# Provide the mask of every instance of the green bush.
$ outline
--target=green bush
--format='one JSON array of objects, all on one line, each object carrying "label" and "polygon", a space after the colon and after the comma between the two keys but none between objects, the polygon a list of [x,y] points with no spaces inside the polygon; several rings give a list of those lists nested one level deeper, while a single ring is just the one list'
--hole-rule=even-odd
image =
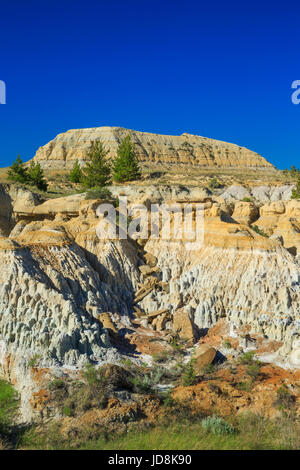
[{"label": "green bush", "polygon": [[221,418],[215,416],[211,416],[206,418],[201,422],[202,426],[206,431],[215,435],[226,435],[233,434],[235,433],[235,429],[231,425]]},{"label": "green bush", "polygon": [[42,169],[40,163],[36,163],[32,160],[28,169],[28,183],[33,186],[36,186],[39,190],[43,191],[47,191],[48,185],[45,179],[43,170]]},{"label": "green bush", "polygon": [[105,150],[103,143],[100,141],[94,141],[92,148],[88,155],[88,160],[85,167],[82,170],[82,181],[83,185],[87,188],[103,187],[110,183],[111,177],[111,169],[110,164],[106,161],[106,157],[109,152],[108,150]]},{"label": "green bush", "polygon": [[115,160],[113,164],[113,177],[114,181],[119,182],[124,182],[136,180],[140,179],[141,175],[138,163],[135,154],[134,145],[129,134],[128,136],[123,139],[120,144],[117,151],[118,156]]},{"label": "green bush", "polygon": [[256,225],[252,226],[251,225],[252,230],[258,234],[264,237],[268,238],[269,236],[262,230]]},{"label": "green bush", "polygon": [[74,412],[73,411],[70,407],[66,406],[63,409],[63,414],[68,417],[73,416],[74,416]]},{"label": "green bush", "polygon": [[87,200],[106,199],[104,200],[111,199],[112,199],[112,194],[107,187],[96,187],[87,191],[85,198]]},{"label": "green bush", "polygon": [[14,182],[21,183],[25,184],[28,183],[28,171],[26,167],[24,165],[23,161],[20,157],[20,155],[18,155],[16,160],[13,163],[11,167],[9,167],[8,172],[8,179]]},{"label": "green bush", "polygon": [[254,351],[251,351],[244,353],[238,358],[238,362],[244,365],[251,364],[253,363],[254,359],[255,352]]},{"label": "green bush", "polygon": [[70,416],[75,416],[92,408],[104,409],[107,405],[108,397],[108,391],[105,386],[106,382],[105,378],[102,373],[102,369],[97,369],[91,365],[87,365],[83,373],[83,378],[85,382],[79,382],[71,384],[69,388],[64,388],[64,396],[60,397],[63,414]]},{"label": "green bush", "polygon": [[295,402],[295,398],[291,393],[286,385],[282,385],[276,392],[277,396],[275,403],[279,409],[284,410],[289,410],[294,406]]},{"label": "green bush", "polygon": [[167,391],[163,397],[163,406],[167,408],[174,408],[177,403],[177,402],[172,396],[171,391],[168,392]]},{"label": "green bush", "polygon": [[248,197],[244,197],[242,201],[245,202],[252,202],[252,199]]},{"label": "green bush", "polygon": [[212,178],[214,179],[211,179],[209,183],[209,187],[212,189],[217,189],[222,187],[222,185],[216,178]]},{"label": "green bush", "polygon": [[136,376],[133,378],[131,380],[133,387],[134,392],[137,393],[151,393],[153,390],[153,385],[154,385],[153,381],[150,376],[146,375],[142,376]]},{"label": "green bush", "polygon": [[248,381],[239,382],[236,387],[239,390],[247,392],[251,392],[251,391],[253,387],[253,383],[250,379],[250,381],[246,382]]},{"label": "green bush", "polygon": [[28,169],[25,167],[22,159],[18,155],[17,159],[13,162],[12,166],[8,170],[8,179],[12,181],[17,183],[26,184],[37,187],[40,191],[47,191],[48,185],[45,179],[43,171],[39,163],[36,163],[32,160]]},{"label": "green bush", "polygon": [[291,198],[294,199],[300,199],[300,177],[299,175],[298,180],[296,186],[296,187],[297,188],[293,189]]},{"label": "green bush", "polygon": [[38,354],[36,354],[30,358],[28,363],[29,367],[33,368],[37,366],[38,364],[39,358],[40,360],[40,355]]},{"label": "green bush", "polygon": [[209,363],[211,364],[206,364],[201,370],[201,372],[205,375],[209,375],[215,372],[217,368],[215,364]]},{"label": "green bush", "polygon": [[59,379],[53,379],[52,381],[47,384],[47,388],[51,391],[62,389],[65,387],[65,382],[63,380]]},{"label": "green bush", "polygon": [[196,375],[193,364],[194,361],[191,360],[186,366],[185,370],[182,377],[184,386],[191,386],[195,384],[196,382]]},{"label": "green bush", "polygon": [[248,365],[247,370],[247,374],[254,380],[258,378],[260,374],[260,366],[258,362],[253,363],[255,364]]},{"label": "green bush", "polygon": [[69,180],[73,183],[77,184],[82,182],[82,176],[83,176],[81,168],[77,159],[74,164],[69,176]]}]

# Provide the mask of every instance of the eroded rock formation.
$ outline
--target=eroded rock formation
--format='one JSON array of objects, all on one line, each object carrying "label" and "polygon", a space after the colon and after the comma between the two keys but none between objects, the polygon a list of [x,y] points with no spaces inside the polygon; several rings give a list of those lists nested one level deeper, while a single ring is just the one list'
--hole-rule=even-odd
[{"label": "eroded rock formation", "polygon": [[61,134],[44,146],[39,148],[34,158],[45,168],[71,168],[77,158],[82,165],[85,161],[94,141],[101,139],[108,150],[110,158],[115,158],[118,145],[124,137],[130,134],[135,145],[136,154],[139,161],[149,163],[157,163],[213,167],[260,168],[274,168],[268,161],[258,154],[240,146],[186,133],[179,136],[169,136],[136,131],[117,127],[101,127],[97,128],[70,130]]},{"label": "eroded rock formation", "polygon": [[[127,192],[129,204],[144,202],[149,209],[151,203],[183,204],[190,201],[204,203],[204,244],[192,252],[186,249],[185,241],[156,239],[152,237],[142,243],[132,240],[100,240],[95,232],[98,224],[97,207],[101,201],[86,200],[82,194],[43,202],[31,193],[7,186],[3,190],[2,214],[6,224],[0,243],[0,361],[1,373],[12,381],[21,393],[23,419],[34,420],[41,409],[32,404],[47,399],[47,391],[41,378],[75,373],[87,364],[118,363],[128,356],[137,363],[151,360],[151,354],[160,344],[149,341],[157,335],[167,343],[175,336],[187,341],[187,347],[204,340],[207,330],[211,330],[222,321],[226,321],[226,335],[238,350],[249,350],[260,343],[260,357],[294,368],[300,367],[300,268],[298,255],[299,243],[299,201],[286,201],[283,196],[290,188],[277,191],[278,200],[271,202],[275,190],[264,191],[270,199],[258,201],[262,191],[247,190],[251,201],[245,200],[244,191],[227,190],[215,194],[205,189],[172,187],[116,187],[111,189],[115,196]],[[219,341],[206,348],[210,362],[215,356],[213,348],[226,358],[227,352]],[[268,232],[271,237],[264,236],[253,229],[254,224]]]}]

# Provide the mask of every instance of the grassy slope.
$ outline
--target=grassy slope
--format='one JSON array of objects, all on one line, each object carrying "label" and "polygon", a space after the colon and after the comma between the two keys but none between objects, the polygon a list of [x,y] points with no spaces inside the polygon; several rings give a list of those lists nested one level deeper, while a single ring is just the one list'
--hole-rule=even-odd
[{"label": "grassy slope", "polygon": [[[141,165],[141,168],[143,177],[139,184],[182,184],[194,186],[207,186],[212,178],[216,178],[223,184],[227,186],[235,184],[254,186],[259,185],[267,185],[292,184],[296,182],[296,178],[293,178],[289,175],[285,175],[282,171],[227,168],[228,169],[214,168],[197,168],[188,166],[168,165]],[[69,182],[69,170],[44,170],[45,176],[49,184],[50,193],[52,192],[60,194],[71,192],[76,192],[76,187]],[[7,168],[0,168],[0,183],[8,183],[7,174]],[[137,184],[135,182],[130,184]]]},{"label": "grassy slope", "polygon": [[201,424],[201,420],[191,423],[186,422],[180,423],[176,422],[163,425],[158,425],[148,430],[135,430],[117,437],[107,436],[92,440],[87,430],[86,436],[77,441],[73,439],[69,441],[59,438],[59,433],[57,427],[47,431],[47,435],[43,437],[40,433],[31,430],[24,435],[19,444],[21,449],[69,449],[73,448],[85,450],[267,450],[300,449],[299,423],[287,417],[283,417],[273,422],[254,415],[249,415],[235,419],[234,424],[237,433],[228,435],[215,435],[204,430]]}]

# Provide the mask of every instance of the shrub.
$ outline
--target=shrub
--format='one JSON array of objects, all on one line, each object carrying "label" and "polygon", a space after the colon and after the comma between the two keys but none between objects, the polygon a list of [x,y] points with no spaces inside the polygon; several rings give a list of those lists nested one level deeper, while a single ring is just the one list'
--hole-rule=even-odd
[{"label": "shrub", "polygon": [[238,360],[240,364],[246,365],[251,364],[249,365],[253,364],[254,360],[255,351],[250,351],[241,355]]},{"label": "shrub", "polygon": [[287,409],[291,409],[295,403],[295,398],[290,392],[287,386],[283,385],[276,391],[277,397],[275,403],[278,407],[279,409],[283,409],[283,410]]},{"label": "shrub", "polygon": [[80,183],[82,180],[82,176],[83,176],[81,168],[77,159],[74,164],[73,168],[70,173],[69,178],[69,180],[73,183]]},{"label": "shrub", "polygon": [[25,167],[22,159],[18,155],[17,159],[13,162],[12,166],[8,169],[8,176],[9,180],[19,183],[27,184],[32,186],[36,186],[40,190],[47,191],[48,185],[45,179],[43,170],[40,165],[40,163],[36,163],[32,160],[28,169]]},{"label": "shrub", "polygon": [[152,392],[152,389],[154,384],[152,380],[148,375],[145,375],[141,377],[137,376],[131,379],[131,380],[133,387],[134,392],[139,393],[148,393]]},{"label": "shrub", "polygon": [[87,191],[85,198],[86,200],[101,199],[111,199],[112,197],[112,195],[108,188],[104,187],[96,187]]},{"label": "shrub", "polygon": [[264,237],[268,238],[268,235],[256,225],[252,226],[251,225],[252,230],[258,234]]},{"label": "shrub", "polygon": [[36,367],[40,358],[40,355],[38,354],[36,354],[30,358],[28,363],[29,367],[34,368],[32,367]]},{"label": "shrub", "polygon": [[299,175],[298,180],[296,186],[296,187],[297,188],[293,189],[291,198],[294,199],[300,199],[300,177]]},{"label": "shrub", "polygon": [[63,414],[66,416],[71,417],[69,416],[74,416],[74,412],[73,411],[70,407],[66,406],[63,409]]},{"label": "shrub", "polygon": [[183,385],[186,386],[191,386],[195,384],[196,380],[196,375],[193,364],[193,363],[192,359],[187,365],[183,374]]},{"label": "shrub", "polygon": [[28,183],[28,171],[26,167],[24,165],[23,161],[20,157],[20,155],[18,155],[16,160],[13,163],[11,167],[9,167],[8,172],[8,179],[14,182],[20,183],[24,183],[24,184]]},{"label": "shrub", "polygon": [[106,381],[105,380],[101,373],[101,369],[97,369],[93,366],[91,364],[87,364],[84,371],[83,372],[83,376],[84,378],[87,382],[90,387],[94,387],[104,383]]},{"label": "shrub", "polygon": [[248,197],[244,197],[242,201],[245,202],[252,202],[252,199]]},{"label": "shrub", "polygon": [[88,160],[86,166],[82,170],[82,179],[83,185],[87,188],[103,187],[110,183],[111,177],[111,169],[110,165],[106,161],[106,157],[109,151],[105,149],[103,143],[100,141],[95,141],[91,150],[88,155]]},{"label": "shrub", "polygon": [[215,435],[225,435],[234,434],[235,430],[232,425],[231,425],[221,418],[215,416],[211,416],[206,418],[201,422],[202,426],[206,431]]},{"label": "shrub", "polygon": [[244,382],[246,381],[242,382],[239,382],[237,385],[237,389],[243,391],[247,392],[251,392],[253,385],[252,381],[248,382]]},{"label": "shrub", "polygon": [[120,144],[117,151],[118,156],[115,160],[113,164],[113,177],[114,181],[119,182],[123,182],[135,180],[140,179],[141,175],[136,157],[135,158],[134,145],[129,134],[128,136],[123,139]]},{"label": "shrub", "polygon": [[247,374],[254,380],[258,378],[260,374],[260,366],[258,362],[253,363],[255,364],[248,365],[247,370]]},{"label": "shrub", "polygon": [[48,185],[45,179],[43,170],[42,169],[40,165],[40,163],[36,163],[32,160],[28,169],[28,183],[33,186],[36,186],[39,190],[43,191],[47,191]]},{"label": "shrub", "polygon": [[163,398],[163,406],[167,408],[173,408],[177,403],[175,399],[172,396],[171,392],[169,391],[170,392],[166,392]]},{"label": "shrub", "polygon": [[159,363],[164,363],[168,361],[170,355],[168,351],[162,351],[164,352],[154,354],[153,357],[154,362]]},{"label": "shrub", "polygon": [[47,388],[51,391],[57,390],[59,389],[63,389],[65,386],[65,382],[63,380],[59,379],[53,379],[52,381],[47,384]]},{"label": "shrub", "polygon": [[212,178],[214,179],[211,179],[209,183],[209,187],[212,189],[217,189],[223,186],[222,185],[216,178]]},{"label": "shrub", "polygon": [[63,389],[63,396],[59,398],[62,399],[61,406],[62,404],[62,412],[68,416],[75,416],[79,413],[84,412],[92,408],[98,408],[102,409],[106,407],[108,399],[107,391],[105,387],[105,379],[102,373],[102,369],[97,369],[90,364],[88,364],[83,372],[83,377],[86,383],[80,382],[72,383],[70,387]]},{"label": "shrub", "polygon": [[211,373],[216,372],[216,368],[215,364],[209,363],[211,364],[207,364],[202,368],[201,372],[206,375],[213,374]]}]

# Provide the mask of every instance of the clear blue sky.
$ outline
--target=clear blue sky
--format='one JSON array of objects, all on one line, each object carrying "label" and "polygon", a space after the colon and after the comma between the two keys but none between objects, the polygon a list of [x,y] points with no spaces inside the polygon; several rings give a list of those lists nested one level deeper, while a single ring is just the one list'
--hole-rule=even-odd
[{"label": "clear blue sky", "polygon": [[7,87],[7,105],[0,105],[0,164],[5,167],[20,153],[25,161],[33,156],[38,147],[45,144],[59,133],[69,129],[100,126],[119,126],[145,131],[169,134],[192,133],[240,144],[260,153],[281,169],[293,164],[300,166],[300,107],[291,103],[291,82],[300,78],[299,56],[300,12],[300,1],[268,2],[252,0],[252,2],[171,0],[150,0],[20,1],[11,0],[0,4],[0,80],[5,80]]}]

